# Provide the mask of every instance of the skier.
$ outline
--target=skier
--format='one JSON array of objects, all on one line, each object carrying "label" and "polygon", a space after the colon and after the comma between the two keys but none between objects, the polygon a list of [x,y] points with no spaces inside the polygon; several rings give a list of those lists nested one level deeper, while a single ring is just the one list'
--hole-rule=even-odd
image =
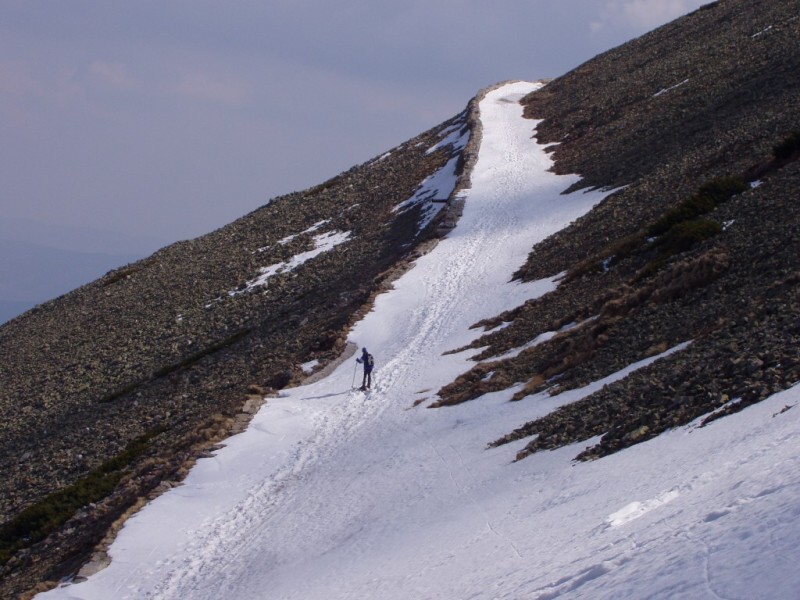
[{"label": "skier", "polygon": [[374,365],[374,361],[372,355],[367,352],[367,347],[362,348],[362,353],[361,357],[356,359],[357,363],[363,364],[363,381],[360,390],[364,391],[370,388],[371,384],[371,375]]}]

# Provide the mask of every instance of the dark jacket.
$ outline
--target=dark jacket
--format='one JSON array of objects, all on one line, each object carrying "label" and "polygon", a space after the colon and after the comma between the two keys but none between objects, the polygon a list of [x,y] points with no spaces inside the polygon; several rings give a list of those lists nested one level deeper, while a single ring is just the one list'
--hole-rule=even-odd
[{"label": "dark jacket", "polygon": [[374,360],[371,354],[370,355],[365,348],[362,353],[361,357],[356,359],[359,364],[364,364],[364,373],[369,373],[373,370],[374,366]]}]

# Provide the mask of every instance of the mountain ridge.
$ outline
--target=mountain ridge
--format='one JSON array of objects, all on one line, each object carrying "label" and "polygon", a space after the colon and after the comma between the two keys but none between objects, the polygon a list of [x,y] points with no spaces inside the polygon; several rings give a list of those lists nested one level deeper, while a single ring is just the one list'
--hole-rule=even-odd
[{"label": "mountain ridge", "polygon": [[0,324],[30,309],[37,304],[56,297],[78,286],[92,281],[107,271],[137,259],[139,255],[110,254],[99,252],[70,251],[40,243],[34,243],[0,238],[0,279],[3,283],[0,287],[0,303],[9,305],[9,311],[0,309]]}]

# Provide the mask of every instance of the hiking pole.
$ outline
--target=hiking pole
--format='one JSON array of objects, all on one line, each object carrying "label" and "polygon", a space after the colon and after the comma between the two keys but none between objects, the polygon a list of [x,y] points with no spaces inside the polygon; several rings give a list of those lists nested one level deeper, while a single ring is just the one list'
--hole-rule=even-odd
[{"label": "hiking pole", "polygon": [[351,384],[351,388],[354,388],[355,379],[358,365],[358,363],[357,362],[354,366],[354,370],[353,379]]}]

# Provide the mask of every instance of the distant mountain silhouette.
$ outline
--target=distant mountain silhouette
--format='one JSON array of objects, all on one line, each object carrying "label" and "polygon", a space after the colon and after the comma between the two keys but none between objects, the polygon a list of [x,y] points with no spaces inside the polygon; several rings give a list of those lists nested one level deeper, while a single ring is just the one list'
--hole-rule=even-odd
[{"label": "distant mountain silhouette", "polygon": [[0,299],[0,324],[1,324],[19,315],[33,307],[35,303],[23,301],[4,300]]},{"label": "distant mountain silhouette", "polygon": [[94,280],[111,270],[143,257],[135,254],[122,255],[106,254],[98,252],[78,252],[25,242],[0,239],[0,324],[38,304],[57,297]]},{"label": "distant mountain silhouette", "polygon": [[24,242],[72,252],[97,253],[126,256],[145,256],[166,245],[170,241],[155,236],[131,234],[99,228],[54,222],[48,222],[22,217],[5,216],[0,223],[0,240]]}]

